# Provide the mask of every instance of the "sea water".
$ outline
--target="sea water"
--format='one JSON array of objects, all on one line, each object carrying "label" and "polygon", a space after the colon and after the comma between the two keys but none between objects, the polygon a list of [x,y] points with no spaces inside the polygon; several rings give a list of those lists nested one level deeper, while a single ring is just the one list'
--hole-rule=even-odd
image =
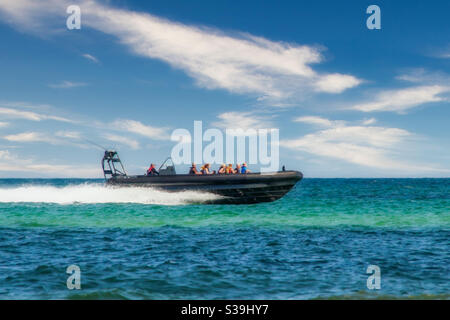
[{"label": "sea water", "polygon": [[[304,179],[285,197],[275,202],[251,205],[206,205],[201,203],[216,197],[194,192],[169,193],[145,188],[108,188],[100,180],[54,179],[0,179],[0,299],[270,299],[399,298],[413,299],[430,298],[450,299],[450,179]],[[81,290],[69,290],[66,285],[69,275],[65,272],[69,265],[79,265]],[[380,267],[380,289],[368,289],[367,280],[372,274],[366,272],[369,265]]]}]

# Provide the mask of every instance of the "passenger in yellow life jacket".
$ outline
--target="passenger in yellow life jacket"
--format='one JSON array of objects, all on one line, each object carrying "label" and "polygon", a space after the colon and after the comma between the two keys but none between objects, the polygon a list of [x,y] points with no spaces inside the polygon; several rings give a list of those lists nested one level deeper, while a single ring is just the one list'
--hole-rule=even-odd
[{"label": "passenger in yellow life jacket", "polygon": [[233,170],[232,164],[229,164],[226,168],[225,173],[228,174],[233,174],[234,172],[234,168]]}]

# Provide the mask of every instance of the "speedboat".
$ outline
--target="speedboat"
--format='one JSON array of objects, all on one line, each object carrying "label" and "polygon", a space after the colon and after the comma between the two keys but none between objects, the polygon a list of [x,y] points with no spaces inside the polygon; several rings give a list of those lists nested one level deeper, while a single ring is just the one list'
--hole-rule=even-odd
[{"label": "speedboat", "polygon": [[289,171],[285,170],[276,172],[266,173],[222,174],[196,175],[190,174],[176,174],[175,166],[169,157],[159,169],[159,175],[128,175],[116,151],[106,150],[102,162],[102,167],[107,185],[122,187],[130,186],[137,187],[148,187],[173,192],[186,191],[205,192],[220,195],[216,199],[207,201],[207,203],[218,204],[250,204],[264,202],[271,202],[279,199],[291,190],[303,177],[302,172],[291,170]]}]

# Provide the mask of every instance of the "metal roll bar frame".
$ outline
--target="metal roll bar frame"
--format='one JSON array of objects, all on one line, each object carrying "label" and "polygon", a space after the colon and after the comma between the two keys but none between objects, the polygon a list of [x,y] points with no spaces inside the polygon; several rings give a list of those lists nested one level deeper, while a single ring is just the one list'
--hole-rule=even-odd
[{"label": "metal roll bar frame", "polygon": [[[127,176],[127,174],[123,165],[119,157],[117,152],[113,150],[105,150],[105,153],[101,163],[102,163],[102,167],[105,179],[118,176]],[[120,165],[121,170],[116,167],[116,163],[120,164]]]}]

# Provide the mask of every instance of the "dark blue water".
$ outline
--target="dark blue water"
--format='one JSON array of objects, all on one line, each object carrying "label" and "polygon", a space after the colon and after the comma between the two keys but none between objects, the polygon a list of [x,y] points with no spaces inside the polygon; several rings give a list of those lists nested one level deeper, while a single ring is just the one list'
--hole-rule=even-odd
[{"label": "dark blue water", "polygon": [[[380,298],[450,298],[450,179],[306,179],[284,198],[273,203],[244,206],[187,204],[198,195],[190,193],[171,194],[147,189],[108,189],[98,181],[86,180],[0,180],[0,298],[50,299],[107,298],[142,299],[243,299]],[[73,263],[81,268],[81,290],[68,290],[66,268]],[[378,265],[381,271],[381,290],[369,290],[366,284],[368,276],[365,271],[369,265]]]}]

